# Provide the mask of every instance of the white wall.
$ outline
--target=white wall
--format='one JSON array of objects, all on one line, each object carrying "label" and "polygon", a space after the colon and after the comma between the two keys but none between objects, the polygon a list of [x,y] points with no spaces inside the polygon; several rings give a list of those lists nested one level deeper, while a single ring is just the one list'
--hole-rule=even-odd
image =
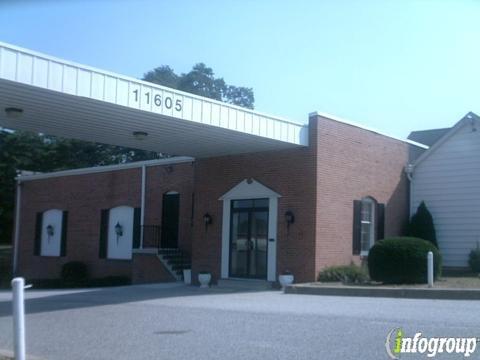
[{"label": "white wall", "polygon": [[[115,208],[110,209],[109,214],[108,242],[107,251],[107,258],[112,259],[132,259],[133,229],[134,210],[132,207],[124,206],[120,206]],[[118,222],[123,228],[123,236],[118,237],[115,230],[115,227]]]},{"label": "white wall", "polygon": [[444,259],[444,266],[468,266],[468,253],[477,246],[477,241],[480,241],[480,129],[473,133],[471,126],[467,124],[452,136],[415,167],[413,175],[411,213],[413,214],[423,199],[432,214],[437,234],[438,244]]},{"label": "white wall", "polygon": [[[43,212],[42,228],[41,237],[41,256],[60,256],[61,246],[62,222],[63,213],[62,210],[54,209]],[[52,236],[49,236],[47,232],[47,228],[49,225],[53,226],[54,232]]]}]

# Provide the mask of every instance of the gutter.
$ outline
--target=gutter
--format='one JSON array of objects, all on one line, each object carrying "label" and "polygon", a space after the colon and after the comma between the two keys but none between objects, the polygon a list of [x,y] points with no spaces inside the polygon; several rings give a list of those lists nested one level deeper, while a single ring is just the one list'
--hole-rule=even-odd
[{"label": "gutter", "polygon": [[413,200],[413,179],[414,165],[410,163],[405,166],[405,172],[409,181],[409,216],[411,219],[412,214]]},{"label": "gutter", "polygon": [[17,192],[15,207],[15,227],[13,257],[13,267],[12,269],[14,277],[16,275],[18,267],[18,255],[19,239],[21,216],[20,218],[21,210],[21,190],[22,184],[20,180],[17,180],[17,184],[16,188]]},{"label": "gutter", "polygon": [[146,177],[146,166],[144,163],[141,168],[141,205],[140,226],[140,249],[143,249],[144,227],[145,205],[145,199]]}]

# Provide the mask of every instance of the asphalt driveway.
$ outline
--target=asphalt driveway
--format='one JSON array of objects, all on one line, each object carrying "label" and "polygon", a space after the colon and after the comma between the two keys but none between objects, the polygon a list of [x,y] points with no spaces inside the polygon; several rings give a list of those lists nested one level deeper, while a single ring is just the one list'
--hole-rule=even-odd
[{"label": "asphalt driveway", "polygon": [[[27,344],[28,354],[47,359],[290,359],[387,359],[385,340],[387,334],[392,328],[401,327],[411,335],[420,330],[427,336],[480,336],[480,303],[476,301],[460,301],[363,298],[301,295],[287,295],[277,291],[244,292],[233,289],[202,289],[175,284],[155,285],[69,291],[28,291],[26,306]],[[0,294],[0,349],[12,349],[12,328],[10,293],[3,290]],[[415,358],[407,354],[404,358]],[[474,357],[480,354],[479,348]]]}]

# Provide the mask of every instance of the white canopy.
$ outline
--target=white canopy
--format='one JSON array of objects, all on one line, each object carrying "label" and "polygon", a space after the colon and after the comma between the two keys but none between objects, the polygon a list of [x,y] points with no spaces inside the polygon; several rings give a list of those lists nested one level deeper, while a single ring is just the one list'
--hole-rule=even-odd
[{"label": "white canopy", "polygon": [[[203,157],[291,148],[308,145],[308,127],[294,122],[266,115],[250,110],[142,81],[62,60],[0,42],[0,126],[12,129],[27,130],[60,136],[173,154]],[[4,110],[9,108],[15,108],[9,112]]]}]

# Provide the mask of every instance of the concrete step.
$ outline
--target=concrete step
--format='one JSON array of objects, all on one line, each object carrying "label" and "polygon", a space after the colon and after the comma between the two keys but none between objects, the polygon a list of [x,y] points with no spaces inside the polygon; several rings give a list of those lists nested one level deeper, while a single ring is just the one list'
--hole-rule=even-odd
[{"label": "concrete step", "polygon": [[273,284],[265,280],[247,279],[219,279],[218,282],[218,287],[230,288],[246,290],[273,290]]}]

